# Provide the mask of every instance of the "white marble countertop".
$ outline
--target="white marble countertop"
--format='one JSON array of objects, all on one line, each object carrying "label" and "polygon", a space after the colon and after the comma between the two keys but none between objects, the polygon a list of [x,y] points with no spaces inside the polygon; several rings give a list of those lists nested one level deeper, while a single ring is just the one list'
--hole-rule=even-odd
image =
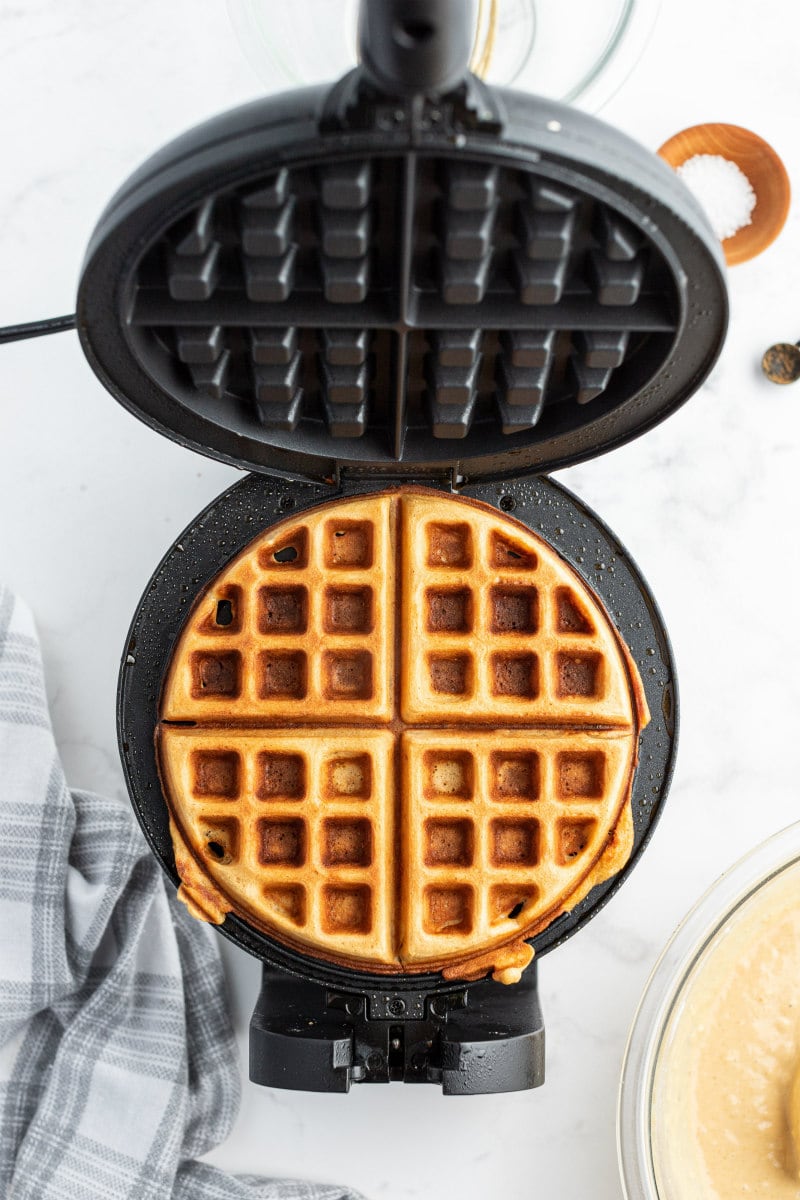
[{"label": "white marble countertop", "polygon": [[[732,322],[724,353],[708,384],[675,417],[636,443],[559,476],[601,514],[636,558],[656,594],[672,637],[681,682],[682,732],[674,784],[655,838],[624,889],[584,931],[541,963],[540,983],[548,1037],[548,1082],[537,1093],[445,1100],[434,1087],[355,1088],[348,1097],[276,1092],[246,1084],[236,1132],[210,1158],[232,1169],[346,1181],[374,1198],[436,1200],[442,1196],[614,1200],[620,1196],[614,1134],[617,1083],[627,1028],[646,977],[668,933],[702,890],[739,854],[797,817],[800,662],[791,595],[799,576],[800,387],[777,389],[759,375],[759,356],[770,342],[800,338],[800,223],[796,207],[779,241],[758,259],[731,271]],[[158,437],[115,404],[92,375],[72,333],[0,349],[0,574],[32,604],[42,636],[55,728],[71,782],[125,800],[115,741],[115,689],[120,651],[134,607],[157,560],[183,527],[238,474]],[[26,0],[0,0],[0,325],[72,311],[82,252],[98,213],[129,171],[172,135],[261,91],[218,0]],[[711,0],[668,0],[640,64],[601,114],[655,149],[673,131],[706,119],[747,125],[775,144],[800,188],[798,12],[791,0],[777,0],[760,8]],[[259,980],[259,964],[222,940],[242,1054]]]}]

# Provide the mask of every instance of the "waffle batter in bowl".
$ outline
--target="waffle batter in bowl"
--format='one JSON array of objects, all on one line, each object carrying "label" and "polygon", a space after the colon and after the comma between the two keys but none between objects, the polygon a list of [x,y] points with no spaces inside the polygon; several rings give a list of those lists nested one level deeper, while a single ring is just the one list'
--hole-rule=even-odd
[{"label": "waffle batter in bowl", "polygon": [[654,1158],[660,1194],[678,1200],[723,1200],[740,1195],[770,1196],[771,1200],[800,1200],[800,1183],[789,1121],[789,1093],[800,1058],[800,866],[793,865],[765,884],[719,932],[694,971],[666,1035],[655,1077],[654,1104],[661,1116],[654,1126]]},{"label": "waffle batter in bowl", "polygon": [[273,526],[246,548],[201,594],[173,653],[162,695],[157,741],[182,896],[195,914],[218,923],[232,910],[285,944],[342,964],[388,973],[440,970],[449,978],[476,979],[491,970],[501,982],[515,982],[533,954],[526,941],[627,863],[633,842],[630,796],[640,731],[649,720],[638,671],[597,597],[566,562],[524,525],[477,501],[450,498],[424,489],[404,488],[325,504]]},{"label": "waffle batter in bowl", "polygon": [[793,1096],[800,1057],[800,826],[794,825],[758,848],[723,877],[690,914],[665,951],[652,976],[632,1030],[623,1075],[619,1126],[622,1170],[628,1200],[728,1200],[740,1196],[768,1196],[772,1200],[800,1199],[800,1107]]}]

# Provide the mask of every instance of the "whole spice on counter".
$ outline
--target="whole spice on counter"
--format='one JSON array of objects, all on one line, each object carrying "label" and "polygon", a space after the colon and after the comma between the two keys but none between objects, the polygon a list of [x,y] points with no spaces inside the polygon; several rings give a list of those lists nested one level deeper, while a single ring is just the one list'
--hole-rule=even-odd
[{"label": "whole spice on counter", "polygon": [[762,358],[762,369],[764,373],[771,382],[779,384],[787,384],[795,382],[800,378],[800,344],[786,343],[776,343],[765,352]]},{"label": "whole spice on counter", "polygon": [[736,163],[719,155],[699,154],[688,159],[676,169],[678,174],[696,196],[705,210],[718,237],[723,240],[731,237],[743,227],[750,225],[757,198],[749,180]]}]

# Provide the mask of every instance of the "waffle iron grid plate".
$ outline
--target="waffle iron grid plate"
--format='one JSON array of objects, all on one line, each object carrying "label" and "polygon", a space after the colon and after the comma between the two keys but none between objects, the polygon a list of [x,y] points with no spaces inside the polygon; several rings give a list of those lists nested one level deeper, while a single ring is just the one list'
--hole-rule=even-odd
[{"label": "waffle iron grid plate", "polygon": [[311,479],[334,479],[343,468],[374,476],[434,476],[451,467],[455,479],[502,478],[545,471],[601,453],[656,424],[695,391],[715,361],[724,335],[727,311],[720,247],[689,193],[663,163],[618,131],[559,105],[508,92],[493,92],[489,109],[467,100],[419,108],[413,102],[341,99],[338,110],[324,88],[248,105],[177,140],[137,172],[108,206],[90,243],[79,292],[78,327],[88,359],[110,391],[140,418],[181,443],[239,466]]}]

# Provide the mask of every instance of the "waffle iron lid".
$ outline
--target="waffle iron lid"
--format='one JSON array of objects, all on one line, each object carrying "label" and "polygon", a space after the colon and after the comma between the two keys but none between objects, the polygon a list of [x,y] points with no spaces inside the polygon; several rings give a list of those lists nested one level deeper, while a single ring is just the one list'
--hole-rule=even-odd
[{"label": "waffle iron lid", "polygon": [[[322,480],[347,474],[484,479],[547,471],[597,455],[642,433],[670,414],[700,386],[720,351],[728,321],[722,250],[704,215],[681,181],[655,155],[604,123],[554,102],[485,86],[468,73],[453,11],[464,0],[425,0],[425,20],[406,21],[410,0],[375,1],[362,12],[362,65],[332,88],[303,89],[259,101],[200,126],[159,152],[131,177],[106,208],[91,238],[79,287],[77,318],[82,346],[96,374],[123,405],[154,428],[186,446],[246,469]],[[369,12],[378,27],[363,34]]]}]

